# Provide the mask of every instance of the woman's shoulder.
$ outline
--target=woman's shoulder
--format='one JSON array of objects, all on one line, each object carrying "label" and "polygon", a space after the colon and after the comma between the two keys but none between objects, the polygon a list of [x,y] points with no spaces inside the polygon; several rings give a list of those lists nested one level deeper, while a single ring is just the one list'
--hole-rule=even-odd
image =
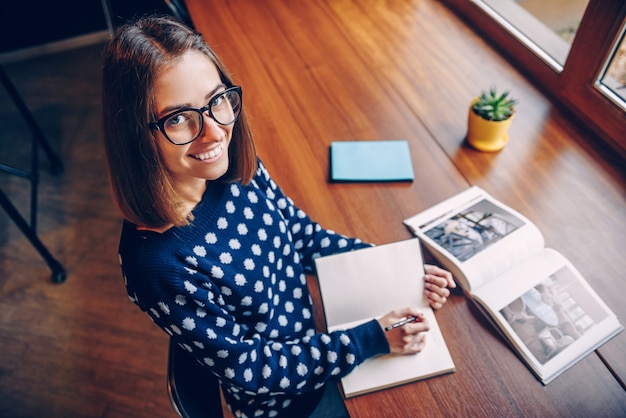
[{"label": "woman's shoulder", "polygon": [[178,245],[180,238],[176,239],[174,231],[176,227],[171,226],[163,228],[154,228],[140,227],[126,220],[123,224],[119,245],[119,251],[120,257],[127,259],[132,259],[145,262],[150,264],[170,258]]}]

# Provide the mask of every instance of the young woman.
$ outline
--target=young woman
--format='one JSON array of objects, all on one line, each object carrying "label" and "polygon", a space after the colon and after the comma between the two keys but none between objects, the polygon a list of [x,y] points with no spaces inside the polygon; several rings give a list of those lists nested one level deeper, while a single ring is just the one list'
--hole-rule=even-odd
[{"label": "young woman", "polygon": [[[314,257],[362,248],[369,244],[323,229],[284,195],[257,156],[242,101],[242,89],[234,84],[219,58],[195,32],[170,17],[146,17],[122,27],[106,47],[103,70],[103,118],[107,159],[114,199],[125,218],[119,246],[121,265],[129,296],[154,322],[198,360],[198,367],[207,367],[219,378],[229,407],[237,417],[308,416],[314,414],[326,387],[337,387],[333,383],[369,357],[390,352],[409,355],[421,351],[428,325],[424,319],[385,333],[383,328],[408,316],[421,316],[415,307],[404,307],[350,330],[330,333],[316,333],[305,271],[312,270]],[[454,284],[449,273],[433,266],[426,266],[426,291],[432,307],[440,309]]]}]

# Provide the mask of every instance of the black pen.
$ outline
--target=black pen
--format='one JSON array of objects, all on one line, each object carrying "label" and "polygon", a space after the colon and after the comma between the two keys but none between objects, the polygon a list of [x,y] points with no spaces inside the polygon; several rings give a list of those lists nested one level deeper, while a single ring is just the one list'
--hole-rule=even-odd
[{"label": "black pen", "polygon": [[385,327],[386,332],[407,324],[411,322],[418,321],[420,317],[414,316],[410,316],[406,318],[389,326]]}]

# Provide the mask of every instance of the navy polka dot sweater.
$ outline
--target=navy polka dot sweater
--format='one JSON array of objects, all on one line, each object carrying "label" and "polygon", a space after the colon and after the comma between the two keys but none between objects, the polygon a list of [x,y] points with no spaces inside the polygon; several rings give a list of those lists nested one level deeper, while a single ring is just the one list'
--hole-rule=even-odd
[{"label": "navy polka dot sweater", "polygon": [[384,333],[375,320],[352,329],[327,334],[315,332],[311,300],[306,283],[305,270],[312,271],[314,257],[361,248],[369,245],[321,228],[287,198],[261,164],[251,184],[209,182],[202,200],[194,210],[194,221],[188,226],[172,228],[163,233],[137,230],[135,225],[125,221],[120,242],[120,259],[128,293],[132,301],[149,314],[152,320],[220,379],[228,405],[237,417],[280,416],[302,416],[316,404],[325,383],[339,379],[369,357],[389,351]]}]

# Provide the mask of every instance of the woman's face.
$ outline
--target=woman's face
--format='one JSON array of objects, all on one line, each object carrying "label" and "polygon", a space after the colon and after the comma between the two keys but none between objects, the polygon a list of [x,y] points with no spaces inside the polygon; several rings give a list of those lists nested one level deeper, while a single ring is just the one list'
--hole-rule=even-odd
[{"label": "woman's face", "polygon": [[[174,177],[174,182],[179,192],[186,193],[204,192],[205,180],[215,180],[225,174],[229,166],[228,147],[231,141],[233,125],[224,126],[217,123],[204,112],[204,126],[198,138],[187,145],[174,145],[158,130],[154,131],[158,141],[158,146],[167,167]],[[154,87],[154,110],[158,119],[183,107],[201,108],[207,105],[213,97],[226,88],[221,81],[218,71],[210,59],[201,53],[194,51],[188,51],[157,77]]]}]

